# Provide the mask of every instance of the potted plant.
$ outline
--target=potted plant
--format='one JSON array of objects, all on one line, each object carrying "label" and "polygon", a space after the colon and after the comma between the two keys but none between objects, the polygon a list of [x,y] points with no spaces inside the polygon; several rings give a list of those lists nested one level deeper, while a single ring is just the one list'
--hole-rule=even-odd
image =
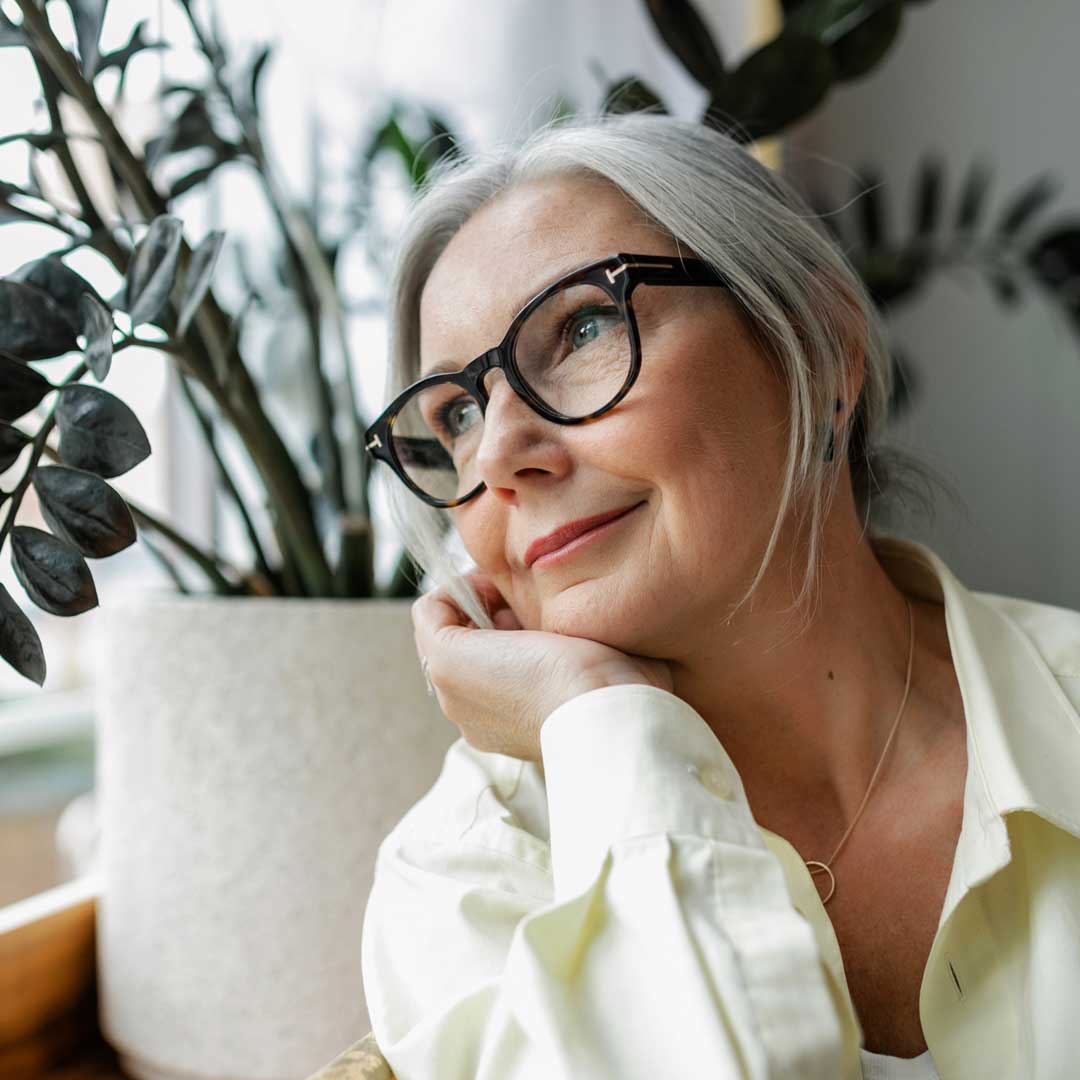
[{"label": "potted plant", "polygon": [[[40,78],[48,128],[4,136],[27,146],[30,182],[0,182],[0,221],[50,225],[60,246],[0,279],[0,466],[20,475],[0,496],[0,547],[7,541],[16,578],[33,604],[54,616],[73,617],[99,604],[90,564],[142,541],[176,584],[176,592],[146,591],[103,609],[97,693],[98,945],[101,1024],[132,1075],[277,1076],[304,1074],[335,1053],[367,1023],[359,969],[360,926],[378,842],[432,781],[455,734],[425,692],[413,650],[409,603],[418,583],[405,555],[383,581],[377,577],[362,420],[345,325],[350,302],[336,264],[343,245],[365,227],[352,218],[332,234],[315,207],[290,198],[266,149],[257,104],[270,49],[237,59],[187,2],[180,2],[206,74],[201,83],[160,88],[168,116],[157,135],[136,147],[117,123],[131,59],[162,47],[140,22],[120,49],[99,46],[105,4],[71,0],[76,48],[66,48],[37,0],[21,5],[21,23],[0,15],[0,48],[28,50]],[[141,347],[161,350],[174,362],[178,386],[213,459],[221,495],[250,544],[245,567],[120,494],[111,483],[150,455],[150,440],[134,411],[102,384]],[[249,170],[263,191],[276,231],[268,272],[232,247],[248,295],[230,312],[215,297],[215,270],[230,249],[214,229],[191,245],[173,204],[224,167]],[[300,325],[299,363],[314,405],[312,430],[290,440],[273,417],[271,395],[258,385],[246,326],[259,316]],[[361,153],[353,208],[370,214],[369,168],[383,155],[400,162],[413,185],[456,142],[435,114],[394,107]],[[0,656],[38,686],[46,679],[46,660],[33,622],[0,585]],[[67,264],[66,257],[82,247],[102,254],[124,284],[106,299]],[[238,447],[262,497],[252,500],[225,452],[225,435]],[[56,160],[76,205],[60,196],[37,167],[44,155]],[[31,487],[47,529],[16,522]],[[85,127],[100,150],[101,176],[86,176]]]}]

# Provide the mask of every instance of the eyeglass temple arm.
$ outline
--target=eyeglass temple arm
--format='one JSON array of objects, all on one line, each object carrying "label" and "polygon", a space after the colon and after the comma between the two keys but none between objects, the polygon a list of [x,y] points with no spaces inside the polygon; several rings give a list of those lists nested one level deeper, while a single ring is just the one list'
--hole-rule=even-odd
[{"label": "eyeglass temple arm", "polygon": [[635,283],[659,285],[669,284],[706,285],[728,285],[729,281],[727,277],[702,260],[690,258],[681,259],[673,257],[670,261],[662,261],[654,258],[647,261],[631,257],[615,271],[616,274],[623,271],[631,271]]}]

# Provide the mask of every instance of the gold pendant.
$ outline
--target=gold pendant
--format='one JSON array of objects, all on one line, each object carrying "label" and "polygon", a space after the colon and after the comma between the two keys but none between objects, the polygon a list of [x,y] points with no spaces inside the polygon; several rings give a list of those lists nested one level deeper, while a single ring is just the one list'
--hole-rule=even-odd
[{"label": "gold pendant", "polygon": [[[822,900],[822,905],[826,904],[833,894],[835,890],[835,878],[830,868],[825,864],[816,860],[804,860],[809,870],[812,877],[817,873],[823,871],[829,875],[830,883],[828,894]],[[821,869],[813,869],[815,867]]]}]

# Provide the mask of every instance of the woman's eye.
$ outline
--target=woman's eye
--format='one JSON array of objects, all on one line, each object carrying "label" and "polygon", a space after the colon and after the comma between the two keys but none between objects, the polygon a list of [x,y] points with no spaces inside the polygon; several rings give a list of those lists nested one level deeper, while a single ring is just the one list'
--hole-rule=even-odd
[{"label": "woman's eye", "polygon": [[621,320],[621,316],[615,308],[606,307],[596,309],[579,311],[568,320],[568,339],[572,350],[585,346],[600,337],[612,324]]},{"label": "woman's eye", "polygon": [[459,437],[477,418],[469,416],[471,411],[479,412],[477,404],[472,398],[463,396],[447,401],[436,410],[434,430],[438,433],[443,434],[452,439]]}]

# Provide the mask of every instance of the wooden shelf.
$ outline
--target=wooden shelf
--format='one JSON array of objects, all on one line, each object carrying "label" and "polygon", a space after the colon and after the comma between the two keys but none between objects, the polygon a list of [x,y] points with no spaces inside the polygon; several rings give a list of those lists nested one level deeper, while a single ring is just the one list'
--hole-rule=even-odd
[{"label": "wooden shelf", "polygon": [[96,880],[87,876],[0,909],[0,1080],[126,1080],[114,1050],[106,1043],[99,1028],[96,977],[95,914],[98,891]]},{"label": "wooden shelf", "polygon": [[[99,892],[96,880],[87,876],[0,909],[0,1080],[132,1080],[119,1066],[118,1054],[108,1045],[99,1029],[95,937],[96,902]],[[313,1076],[309,1080],[395,1080],[370,1033]]]}]

